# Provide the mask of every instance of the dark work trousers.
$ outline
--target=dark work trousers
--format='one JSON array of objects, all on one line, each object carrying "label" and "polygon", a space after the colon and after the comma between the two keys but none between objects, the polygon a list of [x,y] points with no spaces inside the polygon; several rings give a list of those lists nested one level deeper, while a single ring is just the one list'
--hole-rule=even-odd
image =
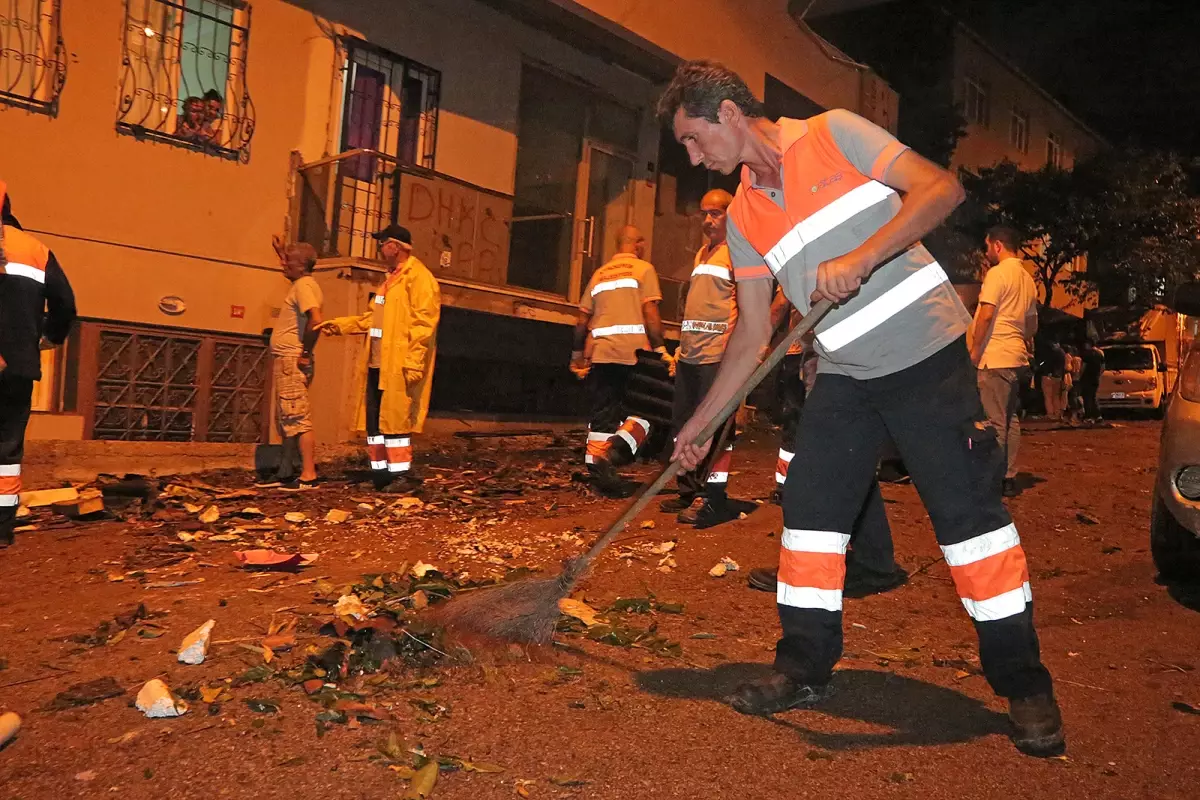
[{"label": "dark work trousers", "polygon": [[804,684],[827,684],[843,648],[841,598],[846,542],[870,490],[881,448],[889,434],[902,456],[930,516],[958,592],[977,629],[983,671],[993,690],[1003,697],[1020,698],[1051,691],[1051,679],[1040,659],[1024,553],[1000,494],[1005,465],[994,431],[987,424],[963,337],[910,368],[877,379],[860,380],[829,373],[820,374],[806,403],[796,446],[796,462],[804,465],[803,480],[788,480],[783,491],[784,531],[777,600],[784,634],[776,650],[775,669]]},{"label": "dark work trousers", "polygon": [[590,430],[597,433],[615,434],[625,418],[625,396],[629,380],[635,369],[634,365],[605,363],[591,365],[586,382],[586,387],[590,409]]},{"label": "dark work trousers", "polygon": [[379,368],[369,368],[367,372],[365,405],[368,458],[371,464],[374,482],[380,488],[410,470],[412,459],[411,432],[383,431],[380,424],[380,416],[383,392],[379,385]]},{"label": "dark work trousers", "polygon": [[25,433],[30,414],[33,380],[0,372],[0,544],[11,543],[13,535],[21,487],[21,465],[23,454]]},{"label": "dark work trousers", "polygon": [[1079,383],[1078,390],[1082,398],[1084,409],[1084,419],[1097,420],[1101,418],[1101,414],[1097,399],[1097,395],[1099,387],[1099,383]]},{"label": "dark work trousers", "polygon": [[[678,474],[677,482],[681,496],[703,496],[719,501],[726,497],[728,466],[720,472],[724,479],[710,480],[710,475],[715,478],[713,466],[732,447],[736,422],[734,413],[725,423],[713,438],[713,446],[705,459],[695,470]],[[674,401],[672,419],[672,437],[677,436],[680,429],[693,415],[713,384],[720,363],[696,364],[677,362],[674,389]]]},{"label": "dark work trousers", "polygon": [[[896,571],[893,540],[878,482],[872,484],[852,531],[850,560],[858,567],[871,572],[890,575]],[[791,475],[790,466],[794,465],[797,481],[805,480],[805,463],[793,459],[791,464],[783,460],[783,454],[794,452],[796,439],[805,404],[806,390],[802,370],[804,354],[790,354],[783,359],[777,382],[782,432],[780,457],[777,466],[777,477]]]}]

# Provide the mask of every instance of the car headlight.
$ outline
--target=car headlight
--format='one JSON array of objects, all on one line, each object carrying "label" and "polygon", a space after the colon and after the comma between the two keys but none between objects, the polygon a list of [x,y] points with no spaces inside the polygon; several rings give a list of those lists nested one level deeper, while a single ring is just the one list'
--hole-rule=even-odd
[{"label": "car headlight", "polygon": [[1177,489],[1182,496],[1190,500],[1195,500],[1200,499],[1200,466],[1189,466],[1180,471],[1177,475],[1175,481]]},{"label": "car headlight", "polygon": [[1193,350],[1188,354],[1178,379],[1179,392],[1184,399],[1191,402],[1200,402],[1200,351]]}]

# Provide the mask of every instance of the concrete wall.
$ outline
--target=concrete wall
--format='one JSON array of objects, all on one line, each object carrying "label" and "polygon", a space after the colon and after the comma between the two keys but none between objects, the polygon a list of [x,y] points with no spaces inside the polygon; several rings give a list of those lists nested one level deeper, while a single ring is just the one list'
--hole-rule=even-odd
[{"label": "concrete wall", "polygon": [[[1051,131],[1063,142],[1063,168],[1070,168],[1078,157],[1101,147],[1101,142],[1097,136],[1045,94],[1028,78],[1018,72],[960,26],[956,26],[954,34],[953,87],[955,101],[962,107],[967,76],[982,80],[989,85],[990,125],[984,126],[969,121],[966,136],[960,140],[952,162],[953,167],[975,168],[992,166],[1006,159],[1018,164],[1022,169],[1037,170],[1046,165],[1046,140]],[[1027,154],[1020,152],[1010,141],[1010,121],[1014,106],[1029,117],[1029,146]]]}]

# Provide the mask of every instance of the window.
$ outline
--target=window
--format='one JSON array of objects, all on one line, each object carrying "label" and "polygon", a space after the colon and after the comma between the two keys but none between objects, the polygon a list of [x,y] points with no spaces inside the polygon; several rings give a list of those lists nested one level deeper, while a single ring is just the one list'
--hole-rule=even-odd
[{"label": "window", "polygon": [[[399,163],[434,169],[440,82],[440,72],[357,39],[345,39],[346,59],[344,67],[342,130],[341,151],[360,149],[375,150],[395,158]],[[363,180],[372,180],[376,159],[364,156],[353,160],[349,167],[351,176]]]},{"label": "window", "polygon": [[0,102],[53,116],[57,114],[58,102],[66,77],[65,51],[61,33],[61,0],[11,0],[0,6]]},{"label": "window", "polygon": [[1028,153],[1029,147],[1029,119],[1028,115],[1014,108],[1012,112],[1010,124],[1010,145],[1023,154]]},{"label": "window", "polygon": [[1058,168],[1063,167],[1063,150],[1061,140],[1057,134],[1052,132],[1048,134],[1046,142],[1046,164]]},{"label": "window", "polygon": [[117,124],[117,130],[145,139],[161,141],[231,159],[248,161],[255,124],[254,108],[246,82],[250,17],[250,6],[242,0],[127,0]]},{"label": "window", "polygon": [[965,82],[964,107],[964,115],[969,122],[988,127],[990,120],[990,111],[987,84],[975,78],[968,77]]}]

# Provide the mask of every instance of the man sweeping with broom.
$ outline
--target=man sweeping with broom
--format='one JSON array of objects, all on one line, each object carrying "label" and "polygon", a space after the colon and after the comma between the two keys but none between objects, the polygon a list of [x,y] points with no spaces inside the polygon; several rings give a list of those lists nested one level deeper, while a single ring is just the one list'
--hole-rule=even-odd
[{"label": "man sweeping with broom", "polygon": [[1049,674],[1040,660],[1027,567],[1017,532],[1001,500],[1004,461],[983,412],[964,338],[969,318],[943,270],[919,242],[964,199],[958,181],[861,117],[839,109],[807,120],[766,120],[761,103],[735,73],[712,61],[681,64],[659,103],[659,113],[695,164],[729,175],[740,168],[741,185],[728,213],[728,242],[738,287],[739,317],[712,388],[680,432],[673,458],[693,470],[712,443],[695,441],[753,373],[771,333],[770,310],[774,280],[803,315],[822,300],[836,304],[815,327],[819,371],[798,430],[794,462],[803,465],[803,480],[786,482],[777,600],[783,631],[771,677],[739,687],[729,700],[739,712],[763,715],[816,704],[826,697],[842,650],[842,601],[846,552],[853,524],[871,486],[881,447],[888,436],[895,442],[927,507],[959,595],[977,630],[983,672],[994,690],[1009,701],[1014,743],[1020,751],[1037,756],[1058,755],[1066,744]]}]

